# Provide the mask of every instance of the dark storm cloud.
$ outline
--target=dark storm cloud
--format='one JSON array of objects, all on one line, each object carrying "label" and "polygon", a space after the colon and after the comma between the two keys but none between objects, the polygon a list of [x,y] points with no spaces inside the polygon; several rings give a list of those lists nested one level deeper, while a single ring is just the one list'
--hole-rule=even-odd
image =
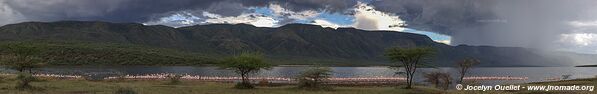
[{"label": "dark storm cloud", "polygon": [[[98,20],[116,22],[141,22],[146,21],[152,17],[161,16],[158,14],[170,13],[174,11],[195,10],[202,10],[207,9],[215,11],[228,11],[223,14],[237,15],[239,14],[228,12],[236,12],[239,10],[229,10],[234,8],[238,9],[239,5],[231,4],[222,4],[217,2],[227,2],[233,0],[42,0],[44,1],[36,0],[7,0],[4,2],[14,10],[19,12],[27,18],[36,21],[45,21],[68,20]],[[211,4],[217,4],[216,8]]]},{"label": "dark storm cloud", "polygon": [[432,31],[452,36],[452,44],[492,45],[501,46],[534,47],[532,48],[549,48],[554,45],[553,42],[558,40],[561,34],[569,33],[573,33],[573,28],[565,23],[576,20],[596,20],[595,14],[586,14],[587,11],[594,11],[597,0],[576,0],[572,1],[560,0],[378,0],[371,3],[379,10],[398,14],[413,28]]},{"label": "dark storm cloud", "polygon": [[219,14],[225,16],[237,16],[247,10],[247,7],[260,6],[266,6],[272,3],[279,4],[286,8],[293,10],[317,10],[338,11],[346,9],[353,6],[356,1],[338,0],[40,0],[0,0],[6,5],[10,7],[11,9],[20,13],[28,19],[32,21],[46,21],[69,20],[96,20],[116,22],[143,22],[163,16],[166,16],[175,12],[186,11],[195,14],[199,14],[203,11]]},{"label": "dark storm cloud", "polygon": [[407,21],[408,24],[414,28],[426,30],[430,30],[444,34],[452,35],[452,31],[458,31],[456,29],[479,24],[484,24],[479,22],[481,20],[493,20],[498,19],[493,12],[494,3],[498,0],[379,0],[371,3],[378,10],[398,14],[402,19]]}]

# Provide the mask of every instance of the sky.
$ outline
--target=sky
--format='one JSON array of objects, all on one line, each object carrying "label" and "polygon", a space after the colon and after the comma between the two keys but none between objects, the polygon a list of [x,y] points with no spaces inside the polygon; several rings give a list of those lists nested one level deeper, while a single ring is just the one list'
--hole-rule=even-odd
[{"label": "sky", "polygon": [[435,41],[451,45],[483,45],[509,47],[520,47],[593,54],[597,54],[597,5],[597,0],[461,0],[41,0],[0,0],[0,25],[32,21],[39,21],[46,22],[68,20],[117,22],[133,22],[148,25],[164,25],[174,27],[220,23],[236,24],[241,23],[249,24],[260,27],[277,27],[292,23],[314,24],[332,28],[349,27],[367,30],[378,30],[415,33],[427,35]]}]

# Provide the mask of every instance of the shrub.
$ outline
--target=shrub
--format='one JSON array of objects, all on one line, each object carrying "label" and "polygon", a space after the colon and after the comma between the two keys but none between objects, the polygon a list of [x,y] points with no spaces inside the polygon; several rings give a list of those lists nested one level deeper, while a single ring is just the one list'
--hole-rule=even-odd
[{"label": "shrub", "polygon": [[181,83],[180,78],[181,80],[182,75],[171,74],[166,76],[168,78],[169,82],[166,84],[177,85],[175,84],[180,84]]},{"label": "shrub", "polygon": [[263,79],[258,82],[259,86],[269,86],[270,82],[268,80],[264,79]]},{"label": "shrub", "polygon": [[2,55],[0,55],[0,65],[3,65],[8,67],[9,68],[16,70],[20,72],[29,71],[27,72],[32,73],[32,69],[35,68],[43,66],[47,62],[44,62],[41,58],[37,56],[40,52],[41,50],[37,47],[29,45],[15,44],[16,45],[11,45],[7,47],[0,47],[1,48],[9,51],[6,53]]},{"label": "shrub", "polygon": [[562,80],[566,80],[571,78],[572,75],[568,74],[566,75],[562,75]]},{"label": "shrub", "polygon": [[237,83],[234,88],[239,89],[253,89],[254,87],[251,83],[247,82],[239,82],[241,83]]},{"label": "shrub", "polygon": [[82,78],[88,81],[100,81],[104,80],[104,78],[97,74],[85,74],[81,76],[84,77]]},{"label": "shrub", "polygon": [[297,79],[299,81],[298,83],[298,87],[302,89],[315,90],[329,89],[329,87],[325,86],[324,87],[325,83],[324,82],[330,78],[332,72],[330,68],[324,67],[315,67],[317,68],[312,68],[302,72],[301,73]]},{"label": "shrub", "polygon": [[29,83],[35,80],[35,77],[32,75],[28,73],[22,72],[18,74],[16,79],[17,81],[15,88],[23,90],[21,89],[31,89],[32,87]]},{"label": "shrub", "polygon": [[117,89],[114,93],[115,94],[136,94],[138,93],[131,88],[127,88],[121,87]]},{"label": "shrub", "polygon": [[441,72],[432,72],[424,75],[425,81],[426,82],[433,84],[436,88],[440,88],[446,90],[448,89],[452,81],[450,74]]}]

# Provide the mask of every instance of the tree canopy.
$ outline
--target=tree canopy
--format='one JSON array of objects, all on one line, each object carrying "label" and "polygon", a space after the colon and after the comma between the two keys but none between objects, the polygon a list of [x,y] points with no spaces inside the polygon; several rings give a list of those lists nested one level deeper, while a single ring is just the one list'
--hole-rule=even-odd
[{"label": "tree canopy", "polygon": [[41,50],[36,47],[28,45],[26,45],[14,44],[16,45],[10,46],[7,49],[12,52],[8,54],[6,54],[0,55],[0,64],[7,66],[20,72],[22,72],[25,70],[29,70],[30,73],[32,68],[35,68],[41,66],[45,64],[43,60],[39,57],[37,55],[40,51]]},{"label": "tree canopy", "polygon": [[236,73],[240,75],[242,79],[242,83],[237,84],[236,88],[253,88],[253,86],[249,83],[248,78],[249,74],[251,73],[255,73],[262,69],[267,69],[271,68],[272,64],[264,62],[263,57],[263,55],[258,53],[251,53],[245,52],[236,56],[225,59],[221,62],[219,66],[222,68],[233,70]]},{"label": "tree canopy", "polygon": [[412,88],[412,85],[414,74],[419,64],[420,65],[424,65],[426,59],[434,54],[434,49],[429,47],[406,48],[405,48],[396,47],[386,50],[385,56],[386,56],[393,62],[397,62],[393,69],[399,69],[400,67],[404,68],[406,76],[407,76],[407,87],[405,88]]}]

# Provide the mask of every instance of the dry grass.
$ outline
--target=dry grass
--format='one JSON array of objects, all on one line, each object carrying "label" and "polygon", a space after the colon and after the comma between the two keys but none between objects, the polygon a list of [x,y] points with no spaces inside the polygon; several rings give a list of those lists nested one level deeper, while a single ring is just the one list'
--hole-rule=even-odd
[{"label": "dry grass", "polygon": [[140,80],[136,81],[132,80],[120,81],[97,81],[75,80],[67,80],[47,79],[44,81],[33,82],[32,85],[40,89],[34,90],[26,90],[22,91],[13,88],[14,84],[14,79],[4,79],[0,85],[0,94],[37,94],[41,93],[48,94],[111,94],[120,88],[131,88],[139,94],[433,94],[442,93],[442,91],[433,88],[423,87],[417,87],[414,89],[403,89],[392,87],[336,87],[332,90],[324,91],[310,91],[298,89],[293,86],[260,87],[248,90],[241,90],[232,88],[234,84],[230,83],[201,82],[199,81],[182,81],[182,83],[177,85],[166,85],[167,81],[162,81]]}]

